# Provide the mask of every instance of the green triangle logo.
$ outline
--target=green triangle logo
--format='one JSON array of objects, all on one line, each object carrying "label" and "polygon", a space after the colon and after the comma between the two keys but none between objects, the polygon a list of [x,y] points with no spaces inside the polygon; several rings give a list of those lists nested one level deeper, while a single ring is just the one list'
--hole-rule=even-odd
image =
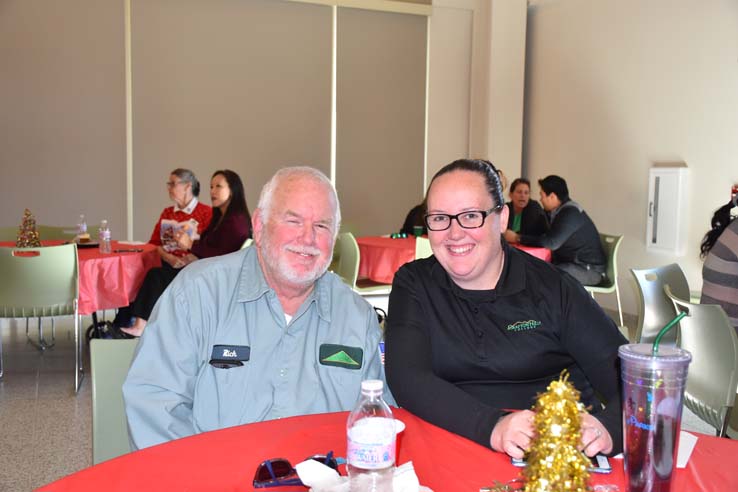
[{"label": "green triangle logo", "polygon": [[357,370],[361,368],[363,364],[363,349],[359,347],[352,347],[344,345],[334,344],[322,344],[319,349],[318,360],[321,365],[341,367],[346,369]]},{"label": "green triangle logo", "polygon": [[348,365],[358,366],[360,364],[350,357],[344,350],[341,351],[323,359],[323,362],[329,362],[340,363]]}]

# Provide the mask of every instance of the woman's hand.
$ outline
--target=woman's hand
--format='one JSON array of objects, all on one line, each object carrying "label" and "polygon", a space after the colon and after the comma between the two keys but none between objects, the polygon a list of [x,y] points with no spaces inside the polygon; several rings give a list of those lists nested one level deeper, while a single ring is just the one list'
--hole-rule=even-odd
[{"label": "woman's hand", "polygon": [[531,441],[536,433],[533,424],[534,413],[529,410],[522,410],[507,415],[500,419],[493,429],[490,438],[490,443],[493,450],[503,452],[515,458],[523,458],[524,453],[529,449]]},{"label": "woman's hand", "polygon": [[193,241],[189,234],[184,230],[180,230],[175,234],[175,239],[180,249],[188,251],[192,248]]},{"label": "woman's hand", "polygon": [[160,246],[158,249],[162,260],[168,264],[172,267],[176,269],[182,268],[186,265],[180,258],[172,254],[167,252]]},{"label": "woman's hand", "polygon": [[613,442],[609,433],[598,419],[587,413],[581,413],[581,440],[578,449],[584,452],[587,456],[592,457],[599,453],[606,454],[611,453],[613,446]]}]

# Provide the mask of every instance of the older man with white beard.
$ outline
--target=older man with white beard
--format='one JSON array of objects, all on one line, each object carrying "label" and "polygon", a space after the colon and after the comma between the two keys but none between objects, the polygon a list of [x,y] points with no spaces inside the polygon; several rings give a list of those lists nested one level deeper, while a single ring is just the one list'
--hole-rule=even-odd
[{"label": "older man with white beard", "polygon": [[323,173],[308,167],[283,168],[264,186],[253,219],[255,246],[229,255],[198,261],[187,267],[168,288],[157,303],[140,343],[123,389],[132,447],[136,449],[201,432],[230,426],[296,415],[351,410],[360,394],[360,382],[365,379],[386,379],[377,348],[381,335],[373,308],[332,273],[326,273],[341,220],[336,191]]}]

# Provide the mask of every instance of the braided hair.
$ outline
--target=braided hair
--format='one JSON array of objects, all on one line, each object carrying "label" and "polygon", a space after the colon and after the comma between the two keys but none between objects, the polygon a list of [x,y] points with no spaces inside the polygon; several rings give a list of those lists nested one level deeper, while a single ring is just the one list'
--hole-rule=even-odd
[{"label": "braided hair", "polygon": [[429,190],[434,180],[445,174],[456,171],[470,171],[481,175],[485,181],[486,188],[493,200],[494,206],[494,210],[501,210],[505,204],[503,196],[503,188],[499,172],[490,161],[478,159],[459,159],[441,168],[434,176],[429,186]]}]

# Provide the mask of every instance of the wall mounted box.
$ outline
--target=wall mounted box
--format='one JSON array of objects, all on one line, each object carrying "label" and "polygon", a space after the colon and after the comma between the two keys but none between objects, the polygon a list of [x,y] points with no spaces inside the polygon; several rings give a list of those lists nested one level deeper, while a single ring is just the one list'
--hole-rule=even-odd
[{"label": "wall mounted box", "polygon": [[649,185],[646,241],[647,251],[651,252],[675,255],[683,255],[686,249],[687,239],[687,221],[688,193],[687,189],[688,167],[654,167],[649,170]]}]

